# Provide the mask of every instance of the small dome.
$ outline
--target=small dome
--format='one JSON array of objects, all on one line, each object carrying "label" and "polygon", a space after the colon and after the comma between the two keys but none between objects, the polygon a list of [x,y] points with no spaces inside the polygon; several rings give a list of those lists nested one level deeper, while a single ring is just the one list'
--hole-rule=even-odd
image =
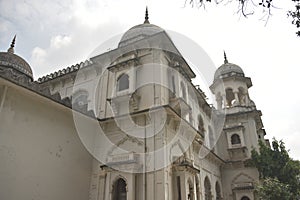
[{"label": "small dome", "polygon": [[11,53],[5,52],[0,52],[0,65],[7,67],[10,67],[22,73],[27,75],[28,76],[32,79],[33,79],[33,74],[29,64],[23,59],[17,55]]},{"label": "small dome", "polygon": [[22,58],[14,53],[14,49],[13,49],[15,42],[15,36],[10,47],[7,52],[0,52],[0,67],[6,67],[14,69],[26,75],[31,78],[32,81],[33,79],[33,75],[32,70],[29,64]]},{"label": "small dome", "polygon": [[233,76],[233,75],[242,76],[244,77],[244,73],[242,69],[242,68],[235,64],[229,63],[226,56],[225,51],[224,54],[224,64],[221,65],[216,71],[214,76],[214,80],[217,80],[219,78]]},{"label": "small dome", "polygon": [[129,29],[122,37],[119,43],[119,47],[125,46],[129,44],[137,41],[143,39],[160,32],[164,31],[163,29],[158,26],[152,24],[146,23],[138,25],[137,25]]},{"label": "small dome", "polygon": [[222,65],[216,70],[214,77],[215,80],[219,78],[221,77],[219,76],[230,76],[234,74],[237,75],[235,74],[239,75],[244,76],[244,73],[242,69],[238,65],[230,63],[226,63]]}]

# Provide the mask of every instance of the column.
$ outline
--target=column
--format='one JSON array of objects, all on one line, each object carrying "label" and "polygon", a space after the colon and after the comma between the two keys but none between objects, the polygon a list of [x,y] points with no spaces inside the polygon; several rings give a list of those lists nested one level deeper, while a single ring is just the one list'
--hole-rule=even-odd
[{"label": "column", "polygon": [[226,94],[222,95],[223,104],[223,108],[226,108],[227,104],[226,95],[224,95]]},{"label": "column", "polygon": [[240,105],[238,94],[238,91],[234,91],[233,93],[234,93],[235,100],[234,105]]},{"label": "column", "polygon": [[248,93],[246,94],[245,95],[245,102],[246,106],[250,106],[249,105],[250,102]]}]

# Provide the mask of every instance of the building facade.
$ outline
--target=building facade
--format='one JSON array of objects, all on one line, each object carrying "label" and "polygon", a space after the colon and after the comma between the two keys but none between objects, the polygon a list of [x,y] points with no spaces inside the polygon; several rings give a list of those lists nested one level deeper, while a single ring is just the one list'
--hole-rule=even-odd
[{"label": "building facade", "polygon": [[144,23],[131,28],[123,35],[117,48],[93,57],[86,61],[58,71],[34,81],[30,66],[20,57],[14,54],[15,37],[8,51],[0,53],[0,152],[1,159],[0,170],[0,199],[80,199],[103,200],[172,200],[196,200],[203,199],[254,200],[253,187],[259,179],[258,170],[247,164],[250,158],[252,149],[257,149],[259,140],[265,141],[261,114],[251,99],[248,91],[252,84],[251,79],[245,75],[241,67],[229,62],[224,52],[224,63],[216,70],[213,83],[209,86],[216,99],[216,107],[207,103],[206,96],[200,88],[191,82],[196,76],[167,33],[161,28],[150,23],[147,11]]}]

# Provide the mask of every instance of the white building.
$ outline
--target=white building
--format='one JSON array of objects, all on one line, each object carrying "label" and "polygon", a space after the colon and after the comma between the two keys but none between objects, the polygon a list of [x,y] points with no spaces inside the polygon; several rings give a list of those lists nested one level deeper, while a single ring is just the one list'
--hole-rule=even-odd
[{"label": "white building", "polygon": [[252,85],[251,79],[247,77],[239,66],[228,62],[224,54],[224,63],[217,70],[210,88],[216,99],[217,104],[215,108],[207,103],[206,97],[200,88],[193,85],[191,81],[196,76],[166,32],[161,28],[150,23],[146,12],[145,22],[130,29],[124,34],[116,49],[91,58],[85,62],[58,71],[34,81],[30,66],[20,57],[14,54],[15,37],[8,52],[0,52],[0,199],[26,199],[63,200],[69,199],[114,200],[157,200],[214,199],[241,200],[254,199],[253,191],[254,185],[258,180],[258,170],[247,164],[251,156],[251,150],[258,147],[258,140],[264,140],[265,133],[261,119],[261,113],[250,98],[248,90]]}]

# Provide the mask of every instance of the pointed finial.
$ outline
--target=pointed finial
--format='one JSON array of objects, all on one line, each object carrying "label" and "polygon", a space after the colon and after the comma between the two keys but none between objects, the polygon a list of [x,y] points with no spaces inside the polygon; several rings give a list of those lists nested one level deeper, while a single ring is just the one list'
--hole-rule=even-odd
[{"label": "pointed finial", "polygon": [[225,50],[224,51],[224,64],[228,63],[228,62]]},{"label": "pointed finial", "polygon": [[149,20],[148,8],[146,5],[145,18],[144,24],[147,24],[145,23],[149,24],[150,23]]},{"label": "pointed finial", "polygon": [[8,53],[12,53],[13,55],[14,51],[14,48],[16,39],[16,35],[15,35],[11,43],[10,47],[7,51]]}]

